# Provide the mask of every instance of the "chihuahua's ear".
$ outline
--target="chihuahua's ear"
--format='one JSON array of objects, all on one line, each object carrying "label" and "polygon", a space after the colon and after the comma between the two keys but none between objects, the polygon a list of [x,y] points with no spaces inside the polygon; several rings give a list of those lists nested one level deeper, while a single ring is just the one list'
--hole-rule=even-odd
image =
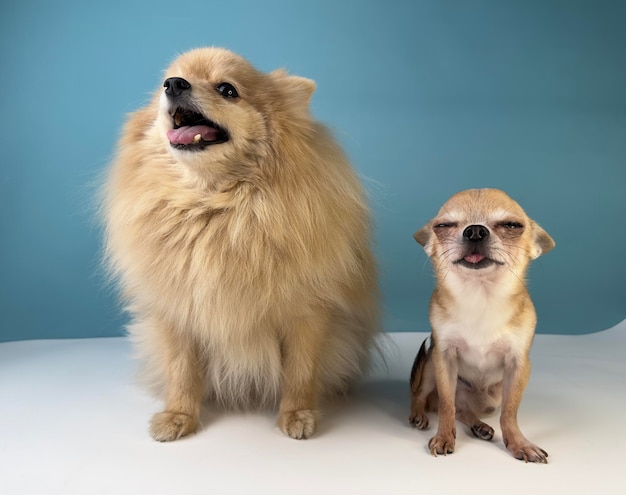
[{"label": "chihuahua's ear", "polygon": [[532,225],[534,239],[533,246],[531,250],[531,258],[534,259],[538,258],[540,255],[545,254],[551,250],[555,247],[555,242],[549,234],[535,222],[533,220]]},{"label": "chihuahua's ear", "polygon": [[313,80],[298,76],[289,75],[284,69],[279,69],[270,73],[270,77],[277,81],[282,89],[288,94],[289,98],[294,105],[301,107],[308,108],[312,96],[316,88],[316,84]]},{"label": "chihuahua's ear", "polygon": [[418,243],[423,246],[428,256],[432,256],[433,249],[431,241],[432,235],[432,231],[430,223],[424,226],[416,232],[413,236]]}]

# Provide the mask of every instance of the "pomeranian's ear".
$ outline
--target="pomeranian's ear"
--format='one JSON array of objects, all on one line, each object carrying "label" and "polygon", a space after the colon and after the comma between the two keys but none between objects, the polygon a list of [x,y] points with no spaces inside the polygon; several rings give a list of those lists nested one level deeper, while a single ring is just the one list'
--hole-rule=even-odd
[{"label": "pomeranian's ear", "polygon": [[279,87],[287,93],[294,104],[299,104],[308,107],[311,97],[316,89],[316,85],[314,81],[303,77],[289,75],[284,69],[279,69],[270,73],[270,76],[278,83]]}]

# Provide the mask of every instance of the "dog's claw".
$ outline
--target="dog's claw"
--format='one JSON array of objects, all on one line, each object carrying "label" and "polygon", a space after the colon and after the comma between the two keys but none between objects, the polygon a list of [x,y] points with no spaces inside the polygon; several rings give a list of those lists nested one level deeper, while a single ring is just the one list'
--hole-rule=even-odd
[{"label": "dog's claw", "polygon": [[522,460],[526,463],[530,462],[540,464],[547,464],[548,462],[547,458],[549,454],[544,450],[532,444],[531,444],[521,446],[512,448],[510,445],[508,447],[510,451],[516,459]]},{"label": "dog's claw", "polygon": [[453,435],[445,436],[437,434],[429,442],[428,446],[431,453],[435,458],[439,455],[445,455],[454,453],[455,444],[455,440]]}]

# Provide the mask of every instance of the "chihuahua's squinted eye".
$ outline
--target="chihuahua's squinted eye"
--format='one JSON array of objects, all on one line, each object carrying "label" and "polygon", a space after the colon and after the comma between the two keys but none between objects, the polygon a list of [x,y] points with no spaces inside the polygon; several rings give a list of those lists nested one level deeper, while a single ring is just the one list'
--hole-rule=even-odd
[{"label": "chihuahua's squinted eye", "polygon": [[437,282],[430,306],[432,337],[423,343],[416,357],[411,373],[412,400],[410,422],[419,429],[425,429],[429,422],[426,411],[439,410],[438,431],[428,444],[433,455],[454,453],[456,433],[455,419],[461,422],[478,438],[492,440],[495,429],[478,419],[502,406],[500,421],[504,443],[512,455],[527,462],[547,463],[548,453],[525,438],[517,424],[517,413],[530,373],[529,352],[536,325],[536,314],[524,281],[530,261],[551,250],[555,244],[551,237],[525,214],[524,210],[504,192],[494,189],[460,191],[446,202],[435,219],[416,232],[414,236],[432,260]]}]

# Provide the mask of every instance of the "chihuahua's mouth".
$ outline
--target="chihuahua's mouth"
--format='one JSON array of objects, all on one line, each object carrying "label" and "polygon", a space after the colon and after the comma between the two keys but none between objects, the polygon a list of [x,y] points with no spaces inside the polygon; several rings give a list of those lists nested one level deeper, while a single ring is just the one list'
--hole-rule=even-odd
[{"label": "chihuahua's mouth", "polygon": [[476,252],[472,252],[467,254],[460,259],[453,263],[464,267],[477,270],[486,268],[495,265],[501,265],[505,264],[501,262],[488,257],[480,253]]},{"label": "chihuahua's mouth", "polygon": [[177,107],[170,111],[174,128],[167,130],[167,136],[172,147],[182,150],[199,151],[211,145],[219,144],[227,142],[229,138],[227,131],[203,115],[192,109],[181,107]]}]

